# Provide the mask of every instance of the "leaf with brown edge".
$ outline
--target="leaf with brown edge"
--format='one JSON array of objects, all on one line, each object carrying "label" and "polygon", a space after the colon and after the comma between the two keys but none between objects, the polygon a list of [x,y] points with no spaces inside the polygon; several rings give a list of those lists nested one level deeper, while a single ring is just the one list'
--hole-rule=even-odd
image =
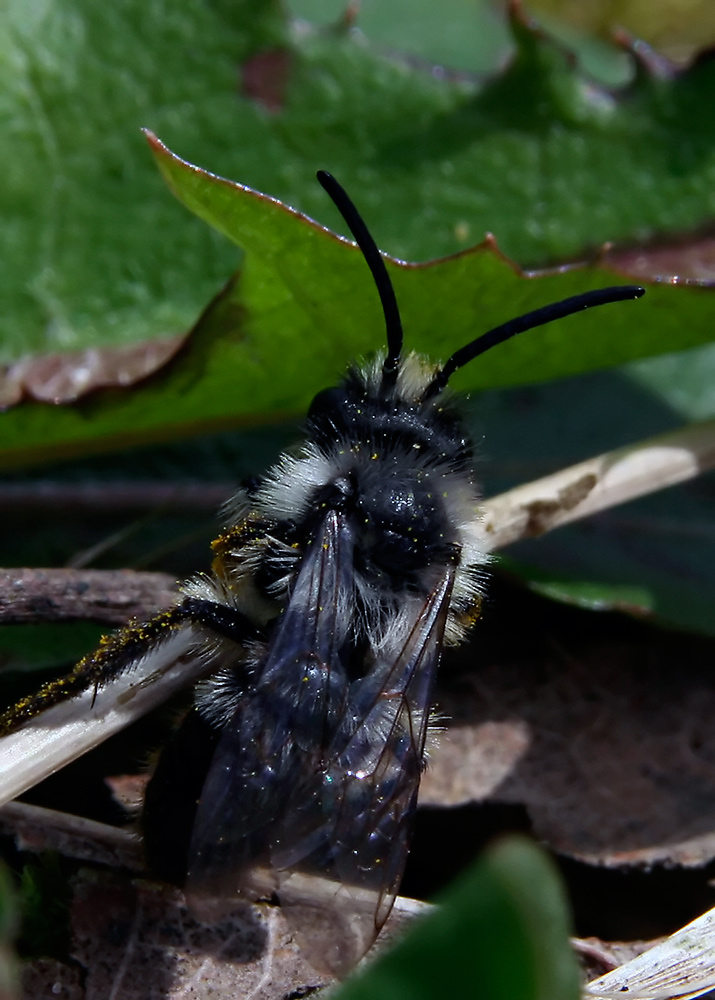
[{"label": "leaf with brown edge", "polygon": [[[215,176],[178,158],[153,137],[149,139],[167,182],[190,208],[244,248],[244,268],[206,310],[178,356],[160,374],[128,393],[100,389],[78,407],[57,411],[30,404],[4,416],[2,464],[8,465],[114,446],[156,440],[255,420],[259,414],[300,414],[315,393],[331,383],[348,361],[378,349],[384,336],[380,307],[361,256],[354,246],[274,198]],[[520,313],[585,290],[619,282],[619,275],[600,263],[525,274],[500,253],[493,239],[470,250],[425,264],[411,264],[387,258],[403,316],[408,347],[442,358],[478,333]],[[704,342],[711,337],[710,304],[701,289],[653,286],[643,303],[613,305],[546,326],[493,351],[454,377],[455,388],[476,388],[553,378]]]},{"label": "leaf with brown edge", "polygon": [[[515,9],[508,28],[493,15],[477,24],[477,11],[451,0],[448,30],[435,42],[446,16],[424,2],[416,6],[408,30],[391,8],[353,12],[355,30],[322,28],[291,18],[291,8],[242,2],[216,7],[189,0],[167,18],[161,8],[134,2],[120,8],[67,0],[66,8],[48,7],[31,20],[10,5],[0,16],[8,128],[1,134],[5,183],[0,199],[0,255],[6,263],[0,308],[2,360],[14,360],[29,349],[41,353],[142,340],[185,329],[234,265],[226,245],[174,212],[157,185],[137,137],[139,126],[149,126],[191,157],[325,219],[332,218],[311,178],[319,165],[332,170],[379,223],[377,241],[399,256],[423,260],[452,253],[494,231],[508,255],[532,266],[582,256],[607,241],[634,242],[691,229],[713,217],[715,184],[708,109],[712,107],[713,65],[706,57],[665,79],[640,57],[641,45],[622,57],[636,75],[629,86],[607,87],[588,77],[570,53]],[[270,94],[260,66],[277,53],[284,79]],[[505,65],[501,57],[509,31],[514,55]],[[44,114],[34,112],[26,94],[35,94]],[[239,75],[250,93],[240,92]]]}]

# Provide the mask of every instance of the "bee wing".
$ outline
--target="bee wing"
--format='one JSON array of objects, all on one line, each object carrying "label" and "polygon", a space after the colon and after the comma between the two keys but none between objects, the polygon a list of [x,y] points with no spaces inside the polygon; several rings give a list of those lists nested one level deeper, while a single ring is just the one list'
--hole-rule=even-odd
[{"label": "bee wing", "polygon": [[277,876],[277,891],[283,910],[297,932],[304,950],[315,964],[342,975],[363,956],[372,943],[390,912],[401,879],[408,850],[408,838],[419,786],[434,678],[439,660],[454,574],[448,570],[424,602],[416,601],[412,607],[407,631],[395,629],[403,638],[387,643],[368,675],[353,685],[348,720],[337,734],[323,772],[297,784],[282,813],[282,826],[275,831],[271,862]]},{"label": "bee wing", "polygon": [[276,894],[304,949],[315,965],[342,974],[365,954],[390,911],[404,867],[410,822],[417,796],[433,681],[439,658],[453,577],[450,569],[426,599],[413,598],[394,625],[367,675],[351,684],[340,656],[354,611],[352,535],[348,520],[331,511],[303,563],[287,608],[274,633],[260,676],[221,736],[201,797],[191,844],[187,895],[199,918],[216,921],[240,898],[253,899]]},{"label": "bee wing", "polygon": [[275,628],[270,646],[253,689],[246,695],[221,736],[201,794],[191,842],[187,894],[196,913],[205,920],[215,920],[234,905],[237,896],[252,899],[270,895],[278,888],[270,856],[284,819],[284,809],[293,789],[324,770],[326,753],[348,708],[349,683],[338,654],[346,633],[348,604],[353,598],[352,534],[347,519],[331,510],[305,556],[287,607]]}]

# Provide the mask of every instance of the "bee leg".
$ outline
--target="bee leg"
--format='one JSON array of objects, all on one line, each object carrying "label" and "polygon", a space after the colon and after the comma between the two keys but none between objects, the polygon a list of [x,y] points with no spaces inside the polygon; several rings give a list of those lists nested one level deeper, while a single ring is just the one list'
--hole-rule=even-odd
[{"label": "bee leg", "polygon": [[88,689],[94,688],[95,696],[100,688],[120,675],[133,669],[140,660],[160,644],[166,641],[186,623],[188,615],[178,606],[160,613],[146,622],[131,622],[117,632],[102,637],[97,648],[77,663],[70,673],[46,683],[36,692],[22,699],[0,715],[0,736],[7,735],[43,711]]},{"label": "bee leg", "polygon": [[257,633],[255,628],[247,617],[231,606],[201,598],[193,597],[187,597],[179,607],[184,616],[195,623],[208,628],[225,638],[241,643],[245,642],[249,638],[257,637]]}]

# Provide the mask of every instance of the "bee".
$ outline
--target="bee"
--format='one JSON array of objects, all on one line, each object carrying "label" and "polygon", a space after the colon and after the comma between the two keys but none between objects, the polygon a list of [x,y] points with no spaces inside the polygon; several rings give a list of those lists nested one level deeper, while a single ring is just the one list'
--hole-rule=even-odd
[{"label": "bee", "polygon": [[[309,960],[319,968],[341,976],[367,952],[391,911],[404,868],[430,725],[435,679],[443,646],[461,642],[479,615],[488,559],[480,538],[480,493],[473,466],[473,450],[448,383],[453,373],[492,347],[521,332],[590,307],[640,296],[644,289],[624,285],[586,293],[523,315],[470,342],[440,365],[403,351],[402,327],[396,298],[383,258],[353,203],[331,174],[317,173],[360,248],[379,292],[386,326],[386,347],[371,364],[352,365],[338,386],[320,392],[309,407],[303,445],[240,490],[226,509],[228,526],[214,542],[212,572],[184,583],[178,604],[144,624],[132,624],[108,639],[64,680],[19,703],[0,720],[0,732],[10,732],[45,708],[92,688],[96,692],[118,675],[175,658],[200,660],[204,676],[195,686],[194,705],[160,760],[146,793],[147,853],[160,863],[164,844],[181,837],[173,803],[182,796],[196,799],[195,817],[185,844],[187,897],[200,919],[215,920],[242,899],[272,898],[279,902]],[[157,817],[163,833],[150,832]]]}]

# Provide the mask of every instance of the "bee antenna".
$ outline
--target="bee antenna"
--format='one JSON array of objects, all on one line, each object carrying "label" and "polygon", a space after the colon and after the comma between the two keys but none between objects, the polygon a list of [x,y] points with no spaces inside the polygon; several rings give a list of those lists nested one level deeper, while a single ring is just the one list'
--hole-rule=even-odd
[{"label": "bee antenna", "polygon": [[610,286],[574,296],[527,313],[492,329],[455,352],[435,375],[425,391],[424,400],[432,398],[443,390],[454,372],[488,350],[518,334],[586,309],[614,302],[639,298],[646,293],[642,286]]},{"label": "bee antenna", "polygon": [[383,385],[387,386],[395,384],[403,340],[403,330],[395,293],[383,259],[376,244],[359,212],[339,182],[328,171],[318,170],[317,179],[333,201],[353,236],[370,270],[380,298],[385,320],[387,339],[387,354],[383,367]]}]

